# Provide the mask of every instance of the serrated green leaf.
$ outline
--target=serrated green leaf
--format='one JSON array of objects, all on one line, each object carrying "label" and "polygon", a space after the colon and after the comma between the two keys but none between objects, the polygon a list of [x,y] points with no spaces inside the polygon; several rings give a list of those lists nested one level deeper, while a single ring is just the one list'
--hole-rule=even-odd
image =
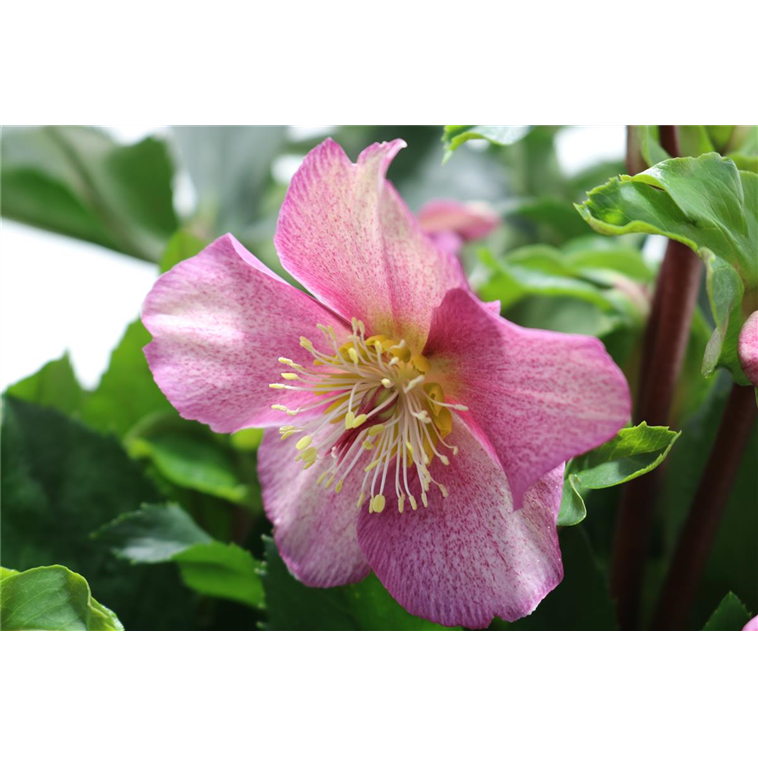
[{"label": "serrated green leaf", "polygon": [[173,168],[168,150],[163,141],[150,137],[134,145],[120,146],[103,131],[86,127],[47,126],[38,128],[4,128],[2,144],[2,216],[24,223],[98,244],[141,259],[157,261],[168,239],[177,227],[172,191]]},{"label": "serrated green leaf", "polygon": [[[754,252],[758,247],[758,175],[737,169],[733,162],[709,152],[697,158],[670,159],[634,177],[623,176],[591,191],[583,204],[575,207],[595,231],[609,235],[639,232],[663,235],[689,246],[713,269],[712,255],[720,260],[717,279],[726,282],[720,289],[735,291],[724,265],[732,266],[742,281],[746,296],[754,297],[758,291],[758,258]],[[731,369],[734,377],[740,384],[746,381],[734,365],[735,340],[744,319],[741,307],[735,305],[727,315],[732,327],[722,331],[725,316],[723,307],[716,310],[714,318],[723,334],[716,337],[705,363],[707,370],[713,365],[716,343],[722,342],[718,362]]]},{"label": "serrated green leaf", "polygon": [[93,536],[109,547],[116,556],[138,563],[157,563],[166,562],[182,551],[194,545],[213,542],[211,537],[194,523],[190,515],[177,504],[159,505],[144,505],[138,510],[126,513],[99,529]]},{"label": "serrated green leaf", "polygon": [[74,373],[68,353],[62,357],[46,363],[38,372],[16,383],[6,390],[7,395],[39,405],[56,409],[68,415],[72,415],[80,412],[84,399],[84,393]]},{"label": "serrated green leaf", "polygon": [[486,140],[493,144],[501,146],[513,144],[528,133],[530,127],[516,126],[444,126],[442,141],[445,147],[443,162],[446,162],[461,145],[470,140]]},{"label": "serrated green leaf", "polygon": [[115,614],[92,597],[89,585],[83,577],[60,565],[33,568],[22,572],[3,572],[3,577],[0,581],[0,631],[124,631],[123,626]]},{"label": "serrated green leaf", "polygon": [[153,413],[166,412],[176,413],[156,385],[142,350],[150,340],[150,335],[140,321],[136,320],[129,325],[118,345],[112,353],[109,365],[98,386],[87,399],[82,410],[83,420],[92,427],[102,432],[113,432],[122,438],[140,420]]},{"label": "serrated green leaf", "polygon": [[176,563],[179,567],[183,581],[190,588],[201,594],[239,602],[258,608],[262,607],[264,594],[260,576],[262,565],[245,550],[234,544],[226,544],[215,541],[195,523],[187,512],[177,504],[144,505],[138,510],[121,516],[97,531],[93,536],[109,547],[116,556],[137,564]]},{"label": "serrated green leaf", "polygon": [[239,504],[245,502],[249,495],[249,488],[240,482],[229,450],[202,433],[180,433],[167,431],[154,433],[148,438],[137,436],[130,437],[126,445],[133,457],[139,458],[148,457],[164,477],[175,485],[212,495]]},{"label": "serrated green leaf", "polygon": [[171,560],[179,565],[182,578],[189,587],[201,594],[238,602],[260,609],[264,606],[265,600],[261,576],[263,564],[258,561],[247,551],[235,544],[223,544],[219,542],[211,542],[192,546],[174,555]]},{"label": "serrated green leaf", "polygon": [[705,625],[702,630],[707,631],[741,631],[744,626],[750,619],[750,615],[745,607],[735,594],[729,592],[718,606]]},{"label": "serrated green leaf", "polygon": [[575,460],[575,476],[577,485],[587,489],[607,488],[625,483],[649,472],[662,463],[681,434],[661,426],[649,426],[644,422],[637,426],[621,429],[613,439]]},{"label": "serrated green leaf", "polygon": [[290,574],[280,556],[272,539],[264,537],[266,566],[263,578],[268,614],[267,630],[452,630],[410,615],[393,599],[373,574],[360,583],[329,589],[315,589],[304,586]]},{"label": "serrated green leaf", "polygon": [[136,568],[129,570],[101,544],[91,539],[90,534],[103,524],[123,513],[137,509],[143,501],[153,501],[159,496],[137,462],[130,459],[114,437],[105,437],[52,409],[37,406],[6,396],[2,415],[2,507],[1,552],[5,563],[22,571],[40,565],[62,564],[86,577],[95,595],[106,598],[126,626],[133,630],[155,630],[189,628],[194,624],[195,596],[184,589],[174,570]]}]

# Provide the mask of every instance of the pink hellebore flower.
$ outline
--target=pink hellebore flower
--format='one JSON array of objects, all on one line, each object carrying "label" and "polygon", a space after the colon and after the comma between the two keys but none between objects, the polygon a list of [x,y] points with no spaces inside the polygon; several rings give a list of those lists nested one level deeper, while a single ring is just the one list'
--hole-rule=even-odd
[{"label": "pink hellebore flower", "polygon": [[738,350],[740,362],[744,372],[749,381],[754,385],[758,387],[758,311],[754,311],[749,317],[744,324],[739,335]]},{"label": "pink hellebore flower", "polygon": [[496,212],[485,203],[463,203],[453,200],[440,200],[431,201],[423,206],[417,214],[421,229],[428,234],[438,247],[453,255],[458,255],[464,243],[488,236],[500,224],[500,219]]},{"label": "pink hellebore flower", "polygon": [[328,139],[309,154],[293,179],[280,213],[275,242],[283,266],[313,293],[313,298],[282,281],[228,234],[159,278],[145,301],[142,318],[154,340],[144,350],[157,383],[182,416],[209,424],[215,432],[229,433],[248,427],[268,427],[257,455],[263,499],[279,550],[292,573],[306,585],[328,587],[362,580],[372,569],[394,598],[411,613],[447,625],[485,628],[496,615],[511,621],[530,613],[563,575],[556,529],[565,461],[611,438],[629,417],[630,400],[627,382],[597,339],[519,328],[472,295],[458,261],[431,243],[384,174],[404,141],[370,145],[353,165],[338,145]]}]

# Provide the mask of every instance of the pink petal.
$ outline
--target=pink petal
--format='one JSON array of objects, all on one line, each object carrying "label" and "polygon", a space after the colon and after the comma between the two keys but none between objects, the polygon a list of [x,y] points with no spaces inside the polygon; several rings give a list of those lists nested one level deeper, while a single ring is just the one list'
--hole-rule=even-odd
[{"label": "pink petal", "polygon": [[328,139],[308,154],[292,181],[280,213],[275,243],[284,267],[320,299],[347,319],[358,317],[365,322],[370,333],[405,338],[411,348],[422,348],[434,307],[440,303],[448,288],[466,285],[462,269],[457,261],[439,251],[421,230],[417,221],[384,175],[395,154],[406,144],[401,140],[373,145],[362,152],[356,164],[352,164],[339,145]]},{"label": "pink petal", "polygon": [[313,299],[283,281],[255,258],[230,234],[218,239],[195,257],[180,263],[156,281],[143,306],[142,320],[154,339],[144,350],[157,384],[183,417],[208,424],[215,432],[230,433],[242,428],[285,423],[286,415],[270,408],[278,402],[293,407],[308,401],[313,396],[297,392],[297,402],[292,402],[293,393],[269,388],[270,383],[282,382],[279,372],[287,368],[277,362],[280,356],[299,361],[309,357],[299,344],[299,336],[306,336],[317,346],[327,346],[315,324],[332,325],[340,335],[349,333],[344,322]]},{"label": "pink petal", "polygon": [[437,247],[448,255],[457,256],[460,252],[465,240],[457,233],[450,231],[428,232],[429,237]]},{"label": "pink petal", "polygon": [[748,318],[742,328],[739,337],[738,351],[741,365],[748,379],[753,385],[758,386],[758,311],[754,311]]},{"label": "pink petal", "polygon": [[471,241],[488,236],[500,223],[500,218],[496,212],[485,203],[463,203],[452,200],[433,200],[422,207],[417,214],[422,228],[427,234],[438,234],[444,232],[453,232],[459,235],[464,241]]},{"label": "pink petal", "polygon": [[758,631],[758,615],[749,621],[742,629],[744,631]]},{"label": "pink petal", "polygon": [[339,495],[315,482],[323,471],[323,466],[318,464],[306,470],[294,459],[297,453],[291,440],[281,440],[273,430],[267,430],[258,451],[258,472],[266,514],[274,525],[274,537],[281,556],[290,570],[300,581],[309,586],[328,587],[359,581],[366,577],[370,570],[357,541],[356,526],[359,512],[356,506],[363,476],[348,476]]},{"label": "pink petal", "polygon": [[364,504],[358,525],[358,539],[369,564],[388,591],[410,613],[446,625],[461,625],[471,628],[486,628],[496,615],[512,622],[532,612],[543,598],[562,581],[563,573],[556,527],[563,482],[563,465],[546,475],[526,492],[523,507],[515,512],[505,474],[462,423],[457,422],[449,439],[460,448],[448,467],[435,463],[430,471],[450,492],[444,500],[435,486],[429,492],[429,507],[412,511],[406,502],[403,514],[398,512],[395,496],[388,497],[383,513],[369,513]]},{"label": "pink petal", "polygon": [[467,291],[459,289],[450,291],[435,313],[429,338],[424,353],[441,373],[439,380],[448,396],[470,408],[461,417],[473,427],[479,427],[505,470],[517,508],[524,492],[555,466],[608,440],[628,421],[631,407],[629,388],[623,375],[598,339],[519,327],[496,315]]}]

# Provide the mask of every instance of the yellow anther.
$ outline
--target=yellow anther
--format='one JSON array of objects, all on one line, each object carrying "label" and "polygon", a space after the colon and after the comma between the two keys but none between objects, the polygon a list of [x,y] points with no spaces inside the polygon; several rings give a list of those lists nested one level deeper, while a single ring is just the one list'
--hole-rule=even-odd
[{"label": "yellow anther", "polygon": [[414,496],[410,495],[409,496],[409,501],[413,511],[417,510],[417,502]]},{"label": "yellow anther", "polygon": [[329,473],[329,471],[325,471],[321,473],[317,480],[317,485],[321,485],[321,484]]},{"label": "yellow anther", "polygon": [[376,436],[382,433],[384,429],[384,425],[380,423],[373,426],[366,432],[370,436]]},{"label": "yellow anther", "polygon": [[369,450],[374,449],[374,445],[371,441],[366,440],[362,442],[362,447],[367,450]]},{"label": "yellow anther", "polygon": [[393,386],[393,382],[389,379],[388,378],[384,378],[380,381],[384,387],[389,389]]},{"label": "yellow anther", "polygon": [[312,441],[311,436],[307,435],[299,440],[295,445],[297,450],[301,451],[309,447]]},{"label": "yellow anther", "polygon": [[446,456],[441,454],[437,454],[440,460],[444,465],[448,466],[450,463],[449,458]]},{"label": "yellow anther", "polygon": [[421,497],[423,504],[425,508],[428,507],[428,500],[427,496],[426,491],[422,491]]},{"label": "yellow anther", "polygon": [[401,514],[402,512],[403,514],[405,498],[406,500],[405,494],[401,494],[398,500],[398,509]]},{"label": "yellow anther", "polygon": [[411,359],[411,364],[419,371],[423,373],[428,373],[431,367],[429,360],[425,356],[418,354],[420,355],[414,355]]},{"label": "yellow anther", "polygon": [[335,487],[335,492],[339,494],[342,489],[344,481],[343,480],[339,480]]},{"label": "yellow anther", "polygon": [[352,428],[358,428],[366,421],[368,416],[365,414],[361,414],[356,416],[352,422]]},{"label": "yellow anther", "polygon": [[358,354],[355,348],[351,347],[350,349],[349,347],[348,353],[352,361],[355,365],[358,365],[359,361]]},{"label": "yellow anther", "polygon": [[284,412],[289,412],[288,408],[287,407],[280,404],[275,404],[271,406],[272,409]]},{"label": "yellow anther", "polygon": [[284,440],[296,433],[294,430],[282,431],[280,429],[281,439],[282,440]]},{"label": "yellow anther", "polygon": [[318,451],[315,447],[309,447],[302,453],[303,461],[310,462],[316,459]]},{"label": "yellow anther", "polygon": [[364,472],[368,472],[378,466],[381,461],[380,459],[377,459],[364,468]]},{"label": "yellow anther", "polygon": [[362,504],[365,499],[366,495],[364,491],[361,491],[357,503],[357,508],[360,508]]},{"label": "yellow anther", "polygon": [[285,380],[294,381],[299,379],[299,376],[295,373],[280,373],[281,377],[285,379]]},{"label": "yellow anther", "polygon": [[316,463],[316,460],[315,459],[306,463],[303,467],[304,470],[306,470],[311,467]]},{"label": "yellow anther", "polygon": [[352,411],[348,411],[345,417],[345,428],[350,429],[353,427],[353,423],[355,419],[355,415]]},{"label": "yellow anther", "polygon": [[286,388],[284,384],[278,383],[271,383],[270,385],[269,383],[269,388],[276,389],[282,389]]},{"label": "yellow anther", "polygon": [[304,337],[300,337],[299,343],[301,344],[299,345],[309,351],[313,350],[313,346],[312,342],[308,339]]},{"label": "yellow anther", "polygon": [[370,505],[370,509],[374,512],[380,513],[384,510],[386,501],[384,495],[379,494],[372,498]]},{"label": "yellow anther", "polygon": [[439,483],[439,488],[443,498],[447,498],[449,493],[447,489],[444,485],[440,484]]}]

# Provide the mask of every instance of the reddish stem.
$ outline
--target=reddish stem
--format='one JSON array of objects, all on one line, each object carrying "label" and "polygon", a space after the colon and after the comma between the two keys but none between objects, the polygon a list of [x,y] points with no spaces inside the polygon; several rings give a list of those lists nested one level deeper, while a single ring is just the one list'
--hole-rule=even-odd
[{"label": "reddish stem", "polygon": [[[698,293],[701,265],[694,252],[681,243],[670,240],[662,263],[644,339],[635,421],[645,421],[650,425],[669,425],[669,415],[690,332],[690,324]],[[626,484],[622,496],[617,523],[613,560],[611,570],[611,590],[616,599],[620,628],[636,629],[639,622],[639,607],[644,575],[644,567],[652,526],[660,473],[659,469]],[[661,145],[672,155],[679,155],[676,127],[660,126]]]},{"label": "reddish stem", "polygon": [[734,385],[720,423],[719,430],[701,479],[699,487],[680,538],[659,602],[653,627],[657,630],[674,630],[684,628],[689,610],[715,538],[736,476],[750,438],[757,413],[754,387]]}]

